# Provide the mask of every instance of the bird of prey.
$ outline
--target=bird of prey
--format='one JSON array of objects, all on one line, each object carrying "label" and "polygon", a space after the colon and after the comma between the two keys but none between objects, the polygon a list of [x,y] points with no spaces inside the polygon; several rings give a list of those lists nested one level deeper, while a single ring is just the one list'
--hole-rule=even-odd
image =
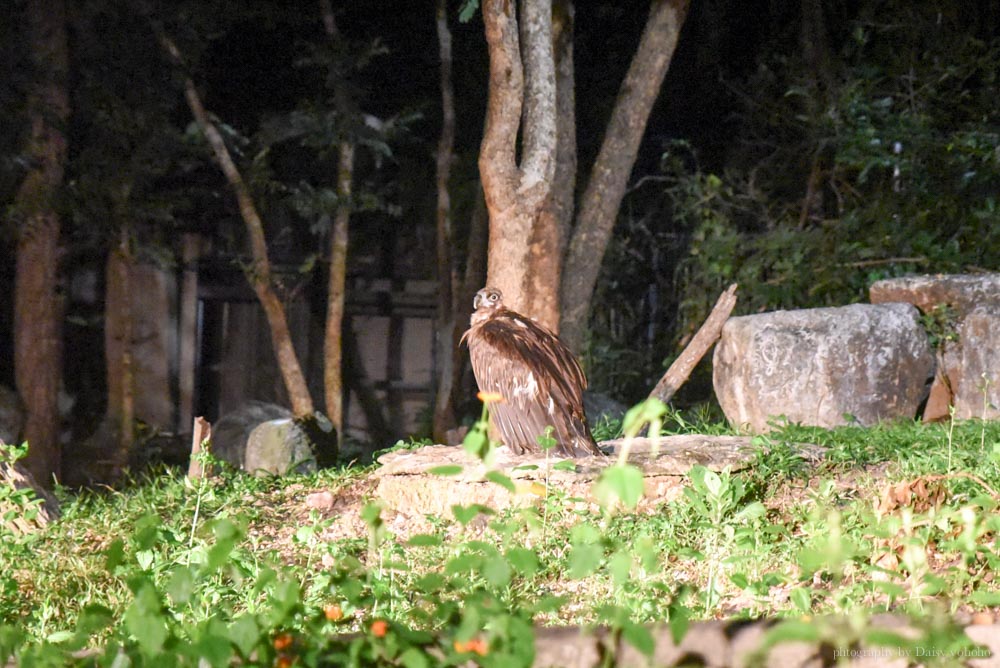
[{"label": "bird of prey", "polygon": [[569,349],[551,332],[533,320],[504,307],[501,291],[487,287],[476,293],[470,327],[461,339],[468,344],[473,372],[481,392],[499,394],[503,399],[490,404],[491,420],[503,443],[516,454],[541,452],[538,439],[551,425],[557,454],[573,457],[602,455],[588,428],[582,400],[586,379],[579,364]]}]

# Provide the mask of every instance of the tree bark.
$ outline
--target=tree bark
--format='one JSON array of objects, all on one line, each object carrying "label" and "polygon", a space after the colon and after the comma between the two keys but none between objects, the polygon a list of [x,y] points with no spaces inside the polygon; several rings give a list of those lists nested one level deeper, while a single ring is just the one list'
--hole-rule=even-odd
[{"label": "tree bark", "polygon": [[576,226],[568,247],[561,290],[562,340],[578,355],[584,348],[590,302],[616,218],[650,113],[671,60],[688,7],[688,0],[653,0],[641,40],[619,92],[601,147],[579,207]]},{"label": "tree bark", "polygon": [[[487,283],[503,291],[507,305],[533,316],[536,286],[526,281],[533,254],[541,252],[540,246],[532,247],[540,212],[551,190],[556,161],[555,80],[553,51],[551,2],[544,0],[523,0],[520,39],[513,1],[505,0],[484,0],[482,7],[486,38],[490,56],[490,70],[486,125],[480,152],[479,164],[490,221]],[[522,162],[516,163],[517,139],[523,109]]]},{"label": "tree bark", "polygon": [[15,208],[23,217],[17,248],[15,279],[14,346],[16,387],[28,412],[24,432],[30,448],[23,464],[36,480],[47,486],[60,476],[59,415],[57,402],[61,373],[63,303],[57,294],[60,223],[53,201],[62,183],[68,143],[62,131],[69,119],[68,54],[65,6],[63,0],[29,0],[25,8],[34,74],[28,97],[30,132],[26,153],[32,166],[16,193]]},{"label": "tree bark", "polygon": [[[184,84],[187,103],[199,127],[209,143],[215,158],[234,193],[250,240],[253,264],[247,272],[248,279],[265,313],[271,333],[272,344],[289,398],[292,411],[298,418],[314,413],[314,405],[293,345],[284,307],[273,286],[264,227],[249,190],[230,154],[222,136],[210,118],[192,79],[185,75]],[[175,63],[180,67],[184,66],[182,54],[172,40],[161,31],[158,36],[162,45]]]},{"label": "tree bark", "polygon": [[553,7],[552,40],[554,53],[556,93],[555,108],[556,140],[555,170],[551,189],[539,212],[530,243],[530,263],[526,272],[528,284],[528,312],[555,333],[559,334],[560,322],[559,289],[564,256],[573,218],[577,167],[573,46],[574,10],[572,0],[555,0]]},{"label": "tree bark", "polygon": [[134,326],[131,283],[133,260],[127,230],[122,227],[117,243],[109,250],[105,272],[105,356],[108,402],[106,412],[106,417],[114,435],[116,448],[114,459],[120,466],[125,464],[134,439],[135,409],[135,373],[133,359]]},{"label": "tree bark", "polygon": [[331,233],[327,312],[324,347],[325,354],[324,367],[324,393],[328,416],[337,431],[338,450],[343,441],[343,375],[342,352],[343,324],[346,287],[346,272],[354,158],[354,144],[343,138],[339,147],[337,186],[338,203]]},{"label": "tree bark", "polygon": [[438,295],[435,346],[437,384],[431,432],[436,442],[445,443],[446,432],[455,427],[456,421],[452,393],[456,376],[455,371],[457,350],[461,334],[456,317],[458,310],[454,263],[451,251],[453,242],[449,181],[455,134],[454,88],[452,82],[452,39],[447,16],[447,0],[438,0],[435,13],[440,62],[440,83],[442,103],[442,124],[436,159],[437,206],[436,213],[436,242]]}]

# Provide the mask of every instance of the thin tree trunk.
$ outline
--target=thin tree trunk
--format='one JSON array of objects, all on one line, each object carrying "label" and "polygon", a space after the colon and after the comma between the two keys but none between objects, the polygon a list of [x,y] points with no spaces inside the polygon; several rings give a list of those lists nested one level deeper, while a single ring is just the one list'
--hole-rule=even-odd
[{"label": "thin tree trunk", "polygon": [[[327,413],[337,432],[338,452],[343,443],[344,431],[343,403],[344,399],[344,381],[343,346],[347,259],[355,148],[353,140],[342,130],[339,148],[337,178],[336,182],[338,203],[331,233],[330,262],[328,285],[328,303],[324,347],[324,391]],[[320,10],[325,32],[331,43],[335,44],[341,40],[330,0],[320,0]],[[348,96],[339,77],[333,85],[342,123],[351,116],[347,106]]]},{"label": "thin tree trunk", "polygon": [[452,82],[452,39],[447,16],[447,0],[438,0],[435,13],[440,62],[440,83],[442,103],[442,123],[436,158],[437,209],[436,214],[436,242],[438,293],[435,351],[437,384],[431,432],[436,442],[445,443],[446,432],[454,427],[456,423],[452,392],[455,380],[456,357],[460,335],[456,317],[458,310],[453,258],[451,252],[453,241],[449,184],[455,132],[454,88]]},{"label": "thin tree trunk", "polygon": [[[241,215],[250,239],[253,265],[247,272],[248,279],[265,313],[270,329],[273,347],[294,414],[299,417],[314,413],[314,405],[293,345],[284,306],[273,288],[265,234],[263,224],[244,179],[235,164],[221,135],[205,109],[193,80],[185,76],[185,96],[196,122],[208,141],[216,159],[236,197]],[[184,66],[182,54],[172,40],[162,31],[158,36],[163,46],[176,64],[180,67]]]},{"label": "thin tree trunk", "polygon": [[[505,0],[484,0],[482,10],[490,60],[490,70],[486,125],[480,152],[479,166],[490,219],[488,273],[488,283],[502,291],[507,304],[530,315],[535,299],[532,291],[538,287],[525,281],[532,260],[531,242],[541,209],[549,195],[555,171],[557,133],[555,116],[556,92],[552,38],[552,19],[551,2],[546,0],[523,0],[519,36],[513,1]],[[517,162],[517,139],[523,109],[522,160]],[[550,291],[556,286],[543,286]]]},{"label": "thin tree trunk", "polygon": [[105,273],[105,349],[108,403],[106,411],[106,417],[114,435],[116,450],[113,454],[113,460],[120,465],[124,465],[134,440],[135,406],[135,374],[133,360],[134,322],[133,318],[131,281],[133,261],[127,230],[122,227],[117,243],[109,250]]},{"label": "thin tree trunk", "polygon": [[337,431],[338,446],[343,442],[343,407],[342,344],[344,311],[346,287],[346,271],[348,244],[348,232],[350,215],[354,157],[354,144],[346,139],[341,141],[339,149],[337,184],[338,203],[331,235],[327,314],[324,347],[325,354],[324,369],[324,389],[327,414]]},{"label": "thin tree trunk", "polygon": [[32,165],[16,195],[15,206],[24,217],[18,242],[15,275],[14,335],[15,383],[28,413],[24,432],[30,448],[23,465],[40,484],[48,486],[60,476],[59,417],[57,400],[61,374],[63,304],[57,293],[60,225],[53,201],[62,183],[68,143],[62,131],[69,117],[68,72],[68,50],[65,6],[62,0],[28,0],[26,13],[34,76],[28,99],[30,135],[26,152]]},{"label": "thin tree trunk", "polygon": [[653,0],[642,38],[620,90],[596,161],[579,207],[576,226],[569,244],[561,288],[562,340],[575,352],[580,353],[584,345],[590,302],[616,218],[648,119],[673,55],[688,6],[688,0]]}]

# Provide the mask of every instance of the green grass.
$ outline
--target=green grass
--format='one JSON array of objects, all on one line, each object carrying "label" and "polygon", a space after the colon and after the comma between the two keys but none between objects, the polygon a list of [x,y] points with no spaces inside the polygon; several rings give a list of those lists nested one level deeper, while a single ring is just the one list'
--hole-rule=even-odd
[{"label": "green grass", "polygon": [[[758,440],[765,446],[754,465],[739,474],[693,469],[685,495],[650,514],[584,511],[553,489],[539,507],[500,512],[471,506],[432,521],[433,530],[402,542],[389,533],[375,504],[364,507],[365,532],[329,538],[335,519],[307,509],[302,500],[311,490],[349,490],[361,482],[367,469],[328,470],[307,478],[259,479],[234,473],[192,483],[169,469],[148,472],[119,487],[73,494],[62,490],[63,518],[41,532],[22,537],[0,536],[0,661],[14,653],[23,665],[65,665],[72,652],[91,651],[103,665],[123,651],[136,665],[228,665],[234,655],[257,666],[297,660],[302,665],[418,665],[471,658],[484,665],[525,665],[532,624],[609,624],[644,652],[651,641],[642,623],[670,621],[679,635],[689,619],[772,616],[796,619],[826,613],[845,615],[862,634],[867,616],[886,610],[924,620],[965,615],[1000,604],[1000,589],[992,575],[999,566],[1000,423],[971,421],[945,425],[901,423],[829,430],[788,425]],[[666,433],[730,433],[726,426],[698,423],[668,412],[663,416]],[[795,453],[792,443],[814,443],[828,448],[821,464],[811,466]],[[619,499],[629,495],[629,475],[602,482]]]}]

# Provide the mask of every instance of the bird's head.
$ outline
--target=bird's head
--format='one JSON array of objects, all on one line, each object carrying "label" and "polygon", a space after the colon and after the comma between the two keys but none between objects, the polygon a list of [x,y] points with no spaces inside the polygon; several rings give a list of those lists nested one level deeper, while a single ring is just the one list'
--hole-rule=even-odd
[{"label": "bird's head", "polygon": [[475,311],[494,311],[502,307],[502,293],[498,289],[490,287],[485,287],[477,292],[473,303]]}]

